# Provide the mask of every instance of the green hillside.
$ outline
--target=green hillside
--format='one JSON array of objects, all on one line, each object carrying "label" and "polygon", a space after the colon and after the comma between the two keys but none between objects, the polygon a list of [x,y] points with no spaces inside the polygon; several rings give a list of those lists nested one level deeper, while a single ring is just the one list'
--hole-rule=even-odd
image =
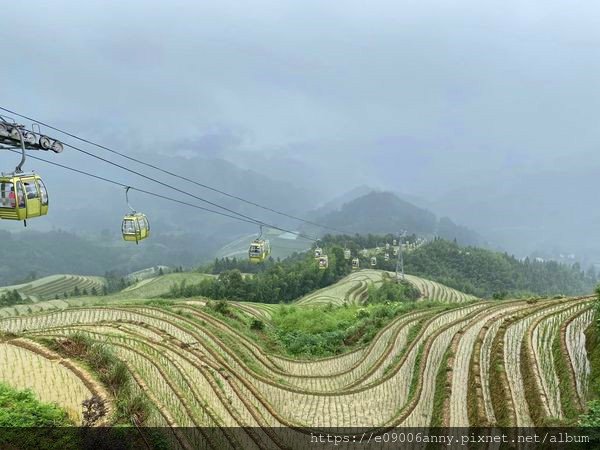
[{"label": "green hillside", "polygon": [[405,256],[404,260],[406,272],[435,280],[462,291],[481,297],[503,297],[531,293],[541,295],[578,295],[592,293],[597,281],[595,275],[583,272],[577,264],[571,267],[553,261],[541,262],[528,259],[521,261],[507,254],[474,247],[461,247],[455,243],[443,240],[435,240],[420,247]]}]

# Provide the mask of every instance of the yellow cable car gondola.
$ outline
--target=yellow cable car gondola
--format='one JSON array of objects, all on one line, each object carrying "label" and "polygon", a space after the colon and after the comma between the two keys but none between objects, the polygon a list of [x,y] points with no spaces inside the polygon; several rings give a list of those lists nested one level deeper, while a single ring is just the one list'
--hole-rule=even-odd
[{"label": "yellow cable car gondola", "polygon": [[23,221],[26,227],[26,220],[30,218],[42,216],[48,213],[49,198],[46,188],[40,176],[32,172],[26,173],[21,171],[26,159],[24,141],[23,135],[19,127],[14,127],[13,130],[19,136],[21,143],[22,156],[19,164],[12,173],[2,173],[0,177],[0,219]]},{"label": "yellow cable car gondola", "polygon": [[260,228],[260,234],[258,238],[251,242],[249,249],[249,261],[252,263],[260,263],[265,261],[269,256],[271,251],[270,244],[269,240],[261,239],[262,235],[262,225]]},{"label": "yellow cable car gondola", "polygon": [[314,258],[316,259],[320,258],[323,254],[323,252],[322,248],[318,247],[316,247],[314,251]]},{"label": "yellow cable car gondola", "polygon": [[360,267],[360,262],[359,258],[353,258],[352,261],[352,270],[358,270]]},{"label": "yellow cable car gondola", "polygon": [[345,249],[344,252],[344,259],[349,260],[351,257],[351,250],[347,249]]},{"label": "yellow cable car gondola", "polygon": [[131,187],[126,187],[126,202],[131,211],[132,212],[124,216],[122,223],[122,233],[124,241],[135,241],[137,245],[142,240],[148,238],[150,233],[150,228],[148,220],[145,214],[139,213],[130,206],[128,199],[128,192]]},{"label": "yellow cable car gondola", "polygon": [[371,256],[370,263],[371,267],[375,267],[377,264],[377,259],[374,255],[372,258]]},{"label": "yellow cable car gondola", "polygon": [[328,256],[326,255],[322,255],[322,256],[318,258],[318,267],[323,270],[328,268]]},{"label": "yellow cable car gondola", "polygon": [[385,262],[389,261],[389,253],[385,253],[384,256],[384,261],[387,261]]}]

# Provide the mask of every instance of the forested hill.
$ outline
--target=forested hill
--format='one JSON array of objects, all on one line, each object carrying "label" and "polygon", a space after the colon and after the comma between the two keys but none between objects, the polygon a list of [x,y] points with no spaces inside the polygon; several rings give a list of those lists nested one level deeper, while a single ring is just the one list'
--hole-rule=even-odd
[{"label": "forested hill", "polygon": [[404,259],[406,272],[434,280],[459,290],[482,297],[505,297],[522,294],[554,295],[558,294],[573,295],[592,293],[598,280],[593,269],[583,272],[578,264],[568,266],[552,261],[541,262],[527,259],[521,261],[505,253],[496,252],[474,247],[462,247],[453,242],[438,239],[424,245],[411,252],[406,253]]},{"label": "forested hill", "polygon": [[316,221],[327,226],[343,230],[349,233],[372,234],[378,234],[397,233],[402,230],[421,235],[431,236],[436,235],[451,240],[455,239],[462,244],[469,245],[482,244],[481,236],[465,227],[459,226],[447,218],[438,219],[435,214],[402,199],[390,192],[374,192],[369,193],[344,204],[340,209],[320,216]]}]

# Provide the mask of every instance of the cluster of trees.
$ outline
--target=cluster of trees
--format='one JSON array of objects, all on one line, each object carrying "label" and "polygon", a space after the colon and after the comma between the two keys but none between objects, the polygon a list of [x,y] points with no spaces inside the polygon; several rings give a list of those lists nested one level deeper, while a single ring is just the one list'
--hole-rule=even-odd
[{"label": "cluster of trees", "polygon": [[570,295],[578,295],[592,292],[598,280],[594,270],[582,271],[578,263],[569,266],[552,261],[540,262],[528,259],[521,261],[510,255],[474,247],[462,247],[454,242],[438,239],[404,255],[404,264],[406,272],[434,280],[467,293],[489,298],[500,298],[517,295],[555,295],[559,294]]},{"label": "cluster of trees", "polygon": [[289,302],[317,289],[329,286],[351,272],[351,266],[350,261],[344,259],[343,249],[339,247],[327,247],[326,252],[329,257],[329,267],[325,270],[320,270],[311,254],[296,255],[280,262],[270,263],[261,272],[248,276],[243,276],[239,269],[227,270],[221,272],[217,278],[206,279],[197,284],[189,285],[184,282],[175,285],[170,289],[169,297],[182,297],[203,296],[215,299],[224,299],[270,303]]},{"label": "cluster of trees", "polygon": [[23,304],[30,303],[30,301],[27,297],[23,298],[17,290],[11,290],[4,293],[0,296],[0,307],[10,306],[19,304]]},{"label": "cluster of trees", "polygon": [[[327,234],[319,241],[326,245],[336,245],[350,249],[355,257],[357,256],[361,250],[366,248],[369,249],[384,245],[388,242],[391,246],[394,240],[399,241],[398,235],[391,234],[379,235],[370,234],[362,235],[358,234],[350,235],[335,235]],[[402,243],[415,243],[418,237],[416,234],[412,234],[402,237]]]},{"label": "cluster of trees", "polygon": [[379,287],[370,284],[368,291],[368,303],[372,304],[398,302],[399,301],[404,302],[417,300],[421,294],[419,290],[412,284],[406,281],[402,281],[398,283],[388,280],[384,280],[383,284]]},{"label": "cluster of trees", "polygon": [[276,262],[271,256],[267,260],[260,264],[252,263],[246,258],[239,259],[235,257],[232,258],[226,257],[224,258],[215,258],[213,263],[201,268],[200,270],[205,273],[219,274],[223,272],[236,269],[243,273],[255,273],[262,272],[274,266],[278,262],[280,262],[279,257]]}]

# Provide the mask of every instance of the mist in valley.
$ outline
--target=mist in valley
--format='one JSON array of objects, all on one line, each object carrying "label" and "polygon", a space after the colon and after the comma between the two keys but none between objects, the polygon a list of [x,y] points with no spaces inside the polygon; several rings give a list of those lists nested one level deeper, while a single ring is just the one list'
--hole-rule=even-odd
[{"label": "mist in valley", "polygon": [[[434,235],[445,216],[478,244],[518,255],[589,264],[600,263],[600,214],[595,207],[595,178],[600,166],[598,118],[600,98],[597,88],[600,7],[586,2],[463,2],[455,6],[443,1],[407,2],[344,2],[262,2],[201,4],[189,2],[86,2],[58,1],[36,6],[36,15],[45,18],[31,27],[31,6],[15,3],[10,19],[0,30],[0,38],[10,46],[10,60],[0,76],[0,105],[201,183],[286,213],[319,221],[372,191],[395,193],[401,201],[433,215],[427,233]],[[123,269],[134,270],[150,263],[193,264],[212,259],[228,242],[258,233],[258,226],[133,192],[130,203],[149,216],[156,239],[135,249],[120,241],[120,221],[127,210],[124,189],[30,159],[25,167],[42,173],[51,195],[50,215],[27,224],[0,221],[2,232],[41,233],[62,229],[131,255]],[[236,200],[145,167],[48,129],[45,133],[219,205],[292,231],[321,232],[289,218]],[[130,185],[213,209],[207,204],[68,148],[62,154],[28,153]],[[2,170],[12,170],[19,157],[5,152]],[[371,220],[379,223],[386,209]]]}]

